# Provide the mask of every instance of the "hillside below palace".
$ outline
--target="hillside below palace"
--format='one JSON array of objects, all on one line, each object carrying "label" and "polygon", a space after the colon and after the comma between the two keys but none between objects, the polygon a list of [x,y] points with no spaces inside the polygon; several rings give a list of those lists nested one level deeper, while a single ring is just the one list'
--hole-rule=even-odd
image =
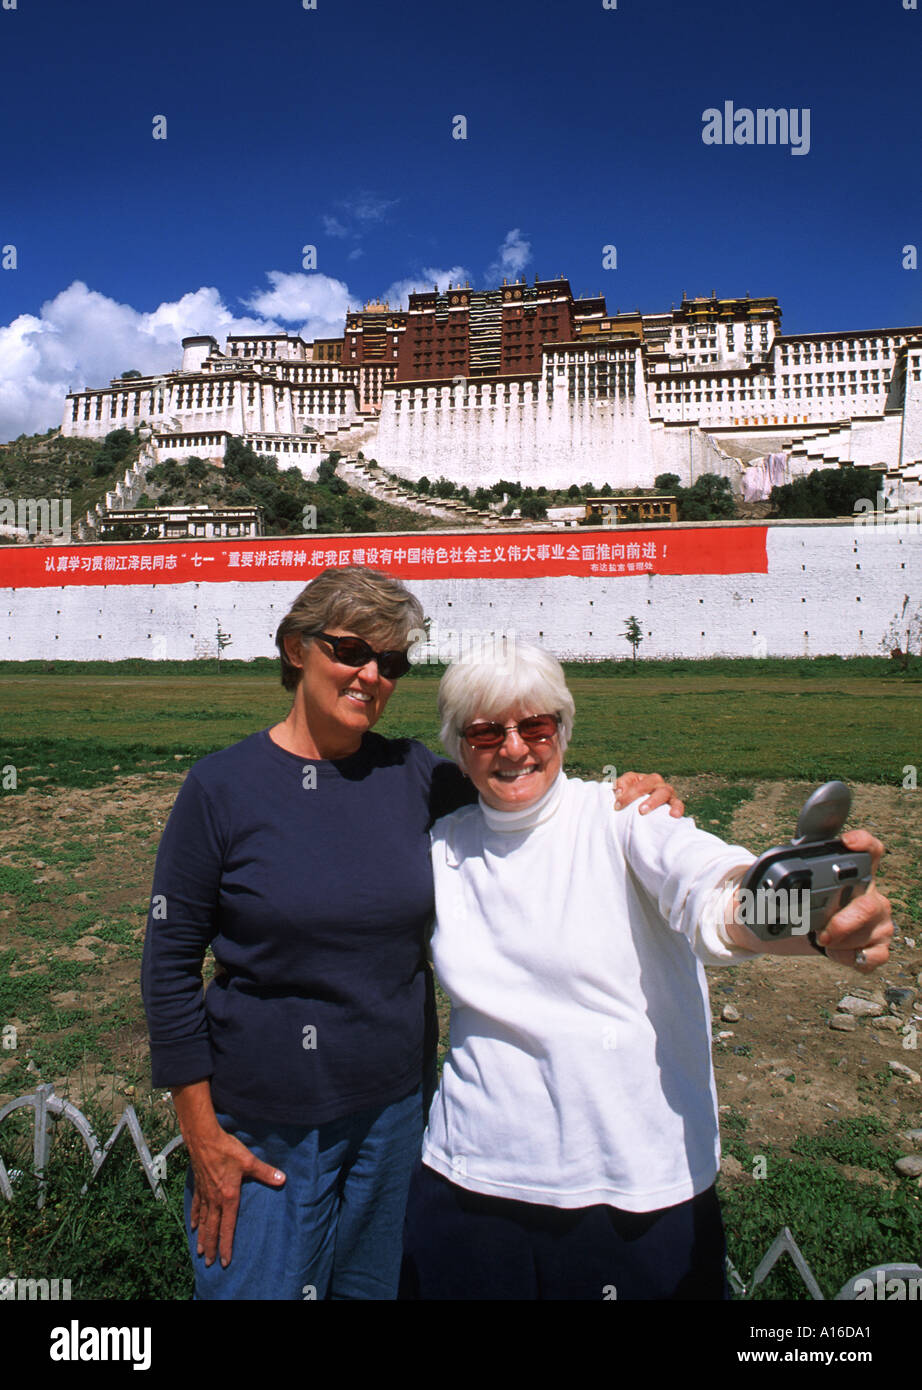
[{"label": "hillside below palace", "polygon": [[401,478],[442,477],[474,488],[503,478],[558,488],[572,483],[650,488],[659,473],[674,472],[686,486],[703,472],[719,473],[744,492],[746,474],[770,459],[777,478],[850,463],[880,469],[882,491],[922,500],[922,326],[784,335],[776,298],[683,298],[679,308],[660,313],[609,313],[603,296],[575,299],[567,279],[510,282],[487,292],[461,286],[410,294],[407,310],[373,302],[347,315],[343,337],[308,342],[293,334],[231,335],[223,347],[210,335],[183,338],[182,367],[159,376],[129,376],[67,394],[62,434],[100,439],[113,429],[148,427],[151,453],[158,460],[196,456],[220,463],[231,434],[311,478],[330,449],[371,456]]}]

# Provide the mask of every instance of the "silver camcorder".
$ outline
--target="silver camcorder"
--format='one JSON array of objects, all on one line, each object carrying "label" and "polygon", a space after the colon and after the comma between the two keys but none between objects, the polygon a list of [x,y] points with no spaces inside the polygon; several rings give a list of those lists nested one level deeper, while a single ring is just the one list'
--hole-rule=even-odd
[{"label": "silver camcorder", "polygon": [[789,844],[771,849],[762,854],[743,876],[738,893],[737,920],[762,940],[771,941],[794,935],[807,935],[812,943],[831,917],[855,897],[865,892],[873,876],[870,853],[850,851],[837,837],[848,816],[852,794],[841,780],[823,784],[808,797],[798,819],[795,837]]}]

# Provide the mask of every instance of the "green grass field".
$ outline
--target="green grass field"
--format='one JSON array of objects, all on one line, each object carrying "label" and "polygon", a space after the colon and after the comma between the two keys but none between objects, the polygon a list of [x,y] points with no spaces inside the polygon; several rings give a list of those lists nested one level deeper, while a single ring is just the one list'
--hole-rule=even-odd
[{"label": "green grass field", "polygon": [[[904,766],[922,758],[922,672],[895,677],[882,660],[792,662],[640,663],[635,674],[627,663],[567,667],[578,715],[566,765],[576,775],[603,777],[605,768],[654,767],[672,775],[823,780],[830,778],[900,785]],[[219,673],[215,663],[176,663],[162,671],[156,663],[126,662],[127,671],[81,663],[57,663],[49,670],[34,670],[40,663],[0,663],[0,706],[4,710],[0,759],[23,770],[20,785],[88,786],[111,780],[112,774],[169,768],[225,746],[285,716],[289,703],[272,663],[227,663]],[[388,736],[411,735],[438,749],[436,698],[439,671],[421,668],[402,680],[378,729]]]},{"label": "green grass field", "polygon": [[[160,830],[185,770],[196,760],[284,717],[290,704],[273,663],[132,663],[0,663],[0,1027],[15,1026],[19,1044],[0,1053],[0,1105],[47,1080],[88,1110],[102,1139],[127,1101],[137,1103],[153,1151],[173,1132],[172,1109],[150,1087],[138,978],[150,881]],[[922,670],[896,675],[885,661],[666,662],[568,667],[578,715],[566,767],[574,775],[603,779],[611,769],[657,771],[689,786],[689,810],[705,828],[729,837],[733,818],[777,790],[772,809],[750,819],[750,844],[757,850],[791,832],[804,785],[836,777],[862,786],[866,804],[882,816],[896,872],[887,886],[898,922],[922,941],[922,896],[918,884],[922,829],[905,772],[922,762]],[[922,1195],[914,1183],[879,1189],[855,1178],[856,1168],[886,1182],[901,1130],[922,1124],[917,1092],[887,1077],[882,1056],[857,1057],[880,1042],[865,1031],[844,1063],[856,1112],[833,1133],[824,1091],[798,1129],[776,1122],[777,1152],[758,1128],[760,1101],[745,1119],[732,1106],[725,1117],[725,1148],[747,1165],[755,1154],[769,1154],[773,1181],[723,1189],[731,1259],[747,1278],[783,1223],[793,1230],[828,1297],[852,1274],[885,1258],[922,1258]],[[45,1207],[35,1210],[28,1118],[18,1113],[0,1127],[0,1156],[22,1172],[12,1204],[0,1199],[1,1274],[71,1277],[76,1298],[187,1298],[191,1284],[181,1225],[183,1155],[170,1161],[166,1205],[154,1203],[124,1137],[110,1169],[82,1196],[83,1162],[64,1126],[58,1127]],[[438,750],[437,669],[415,670],[400,683],[378,731],[390,736],[413,735]],[[760,1044],[755,1024],[731,1048],[715,1042],[719,1090],[737,1085],[736,1071],[781,1048],[773,1039]],[[762,1286],[761,1298],[801,1298],[806,1293],[785,1263]],[[829,1049],[822,1007],[811,1000],[813,1039],[806,1045]],[[720,972],[720,989],[744,1006],[733,969]],[[897,982],[914,980],[919,961],[905,950]]]}]

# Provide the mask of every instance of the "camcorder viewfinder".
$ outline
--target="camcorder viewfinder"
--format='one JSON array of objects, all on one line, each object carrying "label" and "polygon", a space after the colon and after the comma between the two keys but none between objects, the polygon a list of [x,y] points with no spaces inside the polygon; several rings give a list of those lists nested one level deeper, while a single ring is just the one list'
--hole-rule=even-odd
[{"label": "camcorder viewfinder", "polygon": [[843,781],[830,781],[811,793],[800,812],[794,839],[788,844],[765,851],[744,875],[739,888],[737,920],[765,942],[796,935],[807,935],[812,944],[829,920],[854,897],[865,892],[872,879],[871,854],[849,850],[837,837],[850,811],[851,793]]}]

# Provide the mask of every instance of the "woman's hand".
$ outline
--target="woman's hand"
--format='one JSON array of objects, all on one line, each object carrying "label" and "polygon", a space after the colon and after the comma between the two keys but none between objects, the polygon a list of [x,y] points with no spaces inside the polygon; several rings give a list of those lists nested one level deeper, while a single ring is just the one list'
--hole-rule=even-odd
[{"label": "woman's hand", "polygon": [[623,809],[641,796],[646,796],[647,800],[640,806],[640,814],[645,814],[663,804],[669,802],[670,814],[674,817],[684,816],[685,804],[677,797],[673,787],[664,781],[660,774],[640,774],[630,771],[621,775],[614,783],[616,810]]},{"label": "woman's hand", "polygon": [[249,1178],[279,1188],[286,1180],[285,1174],[259,1159],[243,1144],[218,1124],[211,1100],[209,1081],[204,1081],[173,1089],[173,1097],[194,1175],[194,1189],[190,1217],[190,1227],[198,1232],[198,1256],[204,1255],[209,1267],[219,1253],[223,1268],[230,1263],[242,1182]]},{"label": "woman's hand", "polygon": [[[817,938],[817,942],[826,949],[827,956],[837,963],[853,967],[864,973],[869,973],[886,962],[889,956],[889,945],[894,931],[889,900],[878,891],[873,878],[865,894],[856,897],[831,918]],[[872,875],[876,872],[885,847],[865,829],[845,832],[839,837],[850,850],[869,852],[872,862]]]},{"label": "woman's hand", "polygon": [[[817,944],[825,948],[828,957],[835,962],[869,973],[887,961],[894,928],[890,915],[890,902],[877,890],[873,877],[867,891],[856,897],[831,918],[816,938]],[[724,923],[727,936],[735,944],[761,954],[817,957],[803,930],[768,942],[762,940],[742,924],[739,897],[737,893],[727,904]],[[876,872],[885,847],[868,832],[861,829],[844,833],[839,837],[850,850],[869,852],[872,863],[872,875]],[[735,877],[740,880],[745,870],[740,869]]]}]

